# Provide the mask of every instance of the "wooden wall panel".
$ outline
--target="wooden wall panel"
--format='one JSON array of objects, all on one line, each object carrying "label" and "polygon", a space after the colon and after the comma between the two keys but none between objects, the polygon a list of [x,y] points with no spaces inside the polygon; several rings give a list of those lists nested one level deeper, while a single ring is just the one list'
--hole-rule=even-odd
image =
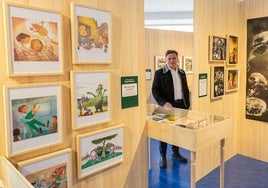
[{"label": "wooden wall panel", "polygon": [[[146,80],[146,85],[147,101],[150,102],[154,102],[154,100],[151,93],[151,88],[153,80],[154,70],[155,72],[154,63],[154,57],[157,56],[164,56],[166,51],[169,49],[173,49],[177,50],[180,56],[192,56],[193,54],[193,33],[189,32],[171,31],[163,30],[149,29],[145,29],[145,41],[146,59],[145,63],[146,65],[146,69],[151,69],[152,73],[152,79],[147,81]],[[190,91],[191,89],[192,91],[193,79],[193,75],[191,74],[187,74],[187,79]],[[194,69],[195,67],[195,61],[194,63]]]},{"label": "wooden wall panel", "polygon": [[[147,187],[147,166],[146,117],[146,106],[145,67],[145,50],[144,46],[145,40],[143,0],[113,0],[109,1],[101,0],[73,0],[50,0],[46,1],[38,0],[8,0],[5,2],[15,3],[27,7],[31,6],[37,8],[60,12],[63,16],[63,32],[64,74],[57,76],[28,76],[9,78],[6,73],[6,66],[8,62],[5,62],[3,24],[1,24],[0,37],[0,44],[2,47],[0,51],[0,62],[1,66],[0,73],[0,85],[49,82],[59,82],[63,83],[63,114],[64,143],[62,144],[40,150],[9,158],[13,163],[69,147],[72,148],[73,160],[73,164],[72,168],[73,174],[73,183],[72,187],[76,188],[97,187],[133,187],[134,183],[136,187]],[[108,10],[111,14],[112,36],[111,40],[112,48],[111,64],[105,65],[96,65],[92,64],[84,65],[73,65],[71,56],[72,54],[70,15],[70,2],[101,10]],[[111,93],[110,97],[111,101],[111,120],[109,123],[91,126],[87,128],[76,130],[72,130],[71,121],[70,70],[107,70],[111,72]],[[76,156],[75,139],[76,135],[101,129],[119,124],[124,123],[124,161],[120,164],[79,180],[76,177]],[[139,106],[126,109],[121,109],[121,91],[120,76],[138,76],[138,82]],[[0,154],[5,155],[5,149],[6,139],[2,130],[0,132]],[[3,120],[3,108],[0,109],[1,130],[5,127]],[[3,107],[3,97],[1,91],[0,98],[0,105]],[[0,19],[3,20],[2,13]],[[0,0],[1,4],[4,1]]]},{"label": "wooden wall panel", "polygon": [[[226,160],[228,159],[237,153],[237,138],[238,128],[240,121],[240,111],[239,113],[240,106],[241,90],[230,93],[225,93],[221,98],[213,100],[210,99],[210,66],[217,65],[224,65],[227,67],[224,63],[215,62],[211,63],[208,61],[209,37],[211,35],[223,36],[230,35],[234,35],[239,37],[239,47],[241,46],[243,33],[238,26],[240,26],[240,3],[236,0],[206,0],[202,1],[195,0],[194,3],[194,46],[194,55],[195,62],[194,87],[192,96],[193,104],[192,108],[195,110],[205,112],[230,116],[233,118],[233,124],[234,126],[232,135],[226,139],[225,156]],[[197,180],[219,165],[219,143],[215,143],[215,145],[205,148],[197,155]],[[208,96],[200,98],[198,96],[198,73],[208,73]],[[242,69],[244,62],[240,61],[240,57],[242,57],[244,52],[239,48],[239,63],[236,68]],[[241,78],[240,83],[244,83]]]}]

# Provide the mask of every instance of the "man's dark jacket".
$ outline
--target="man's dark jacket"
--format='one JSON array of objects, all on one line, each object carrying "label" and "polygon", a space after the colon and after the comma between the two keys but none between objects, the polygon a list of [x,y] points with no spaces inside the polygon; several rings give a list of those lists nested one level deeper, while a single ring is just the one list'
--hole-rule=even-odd
[{"label": "man's dark jacket", "polygon": [[[174,89],[172,77],[171,72],[168,68],[166,64],[164,67],[159,69],[155,72],[154,79],[152,87],[152,93],[155,99],[160,106],[164,106],[165,102],[169,102],[174,105]],[[187,109],[190,107],[189,94],[189,89],[187,84],[187,80],[185,72],[182,69],[178,68],[178,73],[181,79],[182,87],[183,98],[184,104]]]}]

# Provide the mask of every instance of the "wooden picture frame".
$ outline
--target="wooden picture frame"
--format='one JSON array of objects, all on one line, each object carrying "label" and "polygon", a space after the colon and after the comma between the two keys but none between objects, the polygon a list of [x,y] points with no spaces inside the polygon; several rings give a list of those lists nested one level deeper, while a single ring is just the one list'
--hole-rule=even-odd
[{"label": "wooden picture frame", "polygon": [[[156,56],[154,57],[154,61],[155,67],[154,65],[155,70],[157,70],[161,68],[166,65],[166,63],[165,56]],[[178,65],[181,69],[183,69],[183,62],[182,64],[183,59],[182,56],[178,56],[178,62],[179,60]]]},{"label": "wooden picture frame", "polygon": [[226,37],[217,36],[211,35],[213,36],[209,36],[209,61],[212,62],[222,62],[226,61],[226,49],[227,41]]},{"label": "wooden picture frame", "polygon": [[12,156],[39,149],[57,144],[62,143],[62,119],[61,115],[62,113],[61,107],[62,85],[57,83],[52,84],[26,84],[11,86],[5,84],[3,91],[5,109],[4,107],[4,114],[5,130],[7,138],[7,156]]},{"label": "wooden picture frame", "polygon": [[224,94],[224,76],[224,66],[212,66],[210,67],[211,71],[211,99],[214,99],[222,97]]},{"label": "wooden picture frame", "polygon": [[89,71],[71,71],[71,91],[72,123],[73,129],[77,129],[93,125],[102,123],[106,123],[110,121],[110,113],[111,109],[110,98],[110,73],[107,71],[95,71],[97,72]]},{"label": "wooden picture frame", "polygon": [[161,68],[166,64],[165,60],[165,56],[155,56],[154,59],[155,66],[155,70],[157,70]]},{"label": "wooden picture frame", "polygon": [[[122,162],[124,153],[123,140],[123,124],[107,128],[101,130],[80,135],[76,136],[77,158],[77,166],[78,178],[80,179],[82,178],[103,170],[109,167],[113,166]],[[106,139],[108,141],[104,147]]]},{"label": "wooden picture frame", "polygon": [[186,74],[193,74],[193,57],[189,56],[183,56],[183,68]]},{"label": "wooden picture frame", "polygon": [[226,88],[225,90],[226,92],[237,91],[239,87],[239,70],[236,68],[227,68],[226,71],[226,77],[225,75],[226,83]]},{"label": "wooden picture frame", "polygon": [[231,35],[227,35],[227,55],[228,59],[227,61],[227,65],[234,65],[238,64],[238,37],[236,36]]},{"label": "wooden picture frame", "polygon": [[57,187],[72,187],[72,155],[71,150],[72,149],[68,148],[63,150],[52,153],[38,157],[23,161],[18,163],[18,169],[25,178],[35,187],[55,187],[52,185],[57,185]]},{"label": "wooden picture frame", "polygon": [[72,29],[71,27],[72,39],[73,64],[106,64],[110,63],[111,59],[111,50],[112,52],[111,43],[112,39],[111,38],[111,15],[109,11],[99,10],[72,3],[71,4],[71,21]]},{"label": "wooden picture frame", "polygon": [[4,31],[6,47],[6,57],[8,73],[8,76],[17,76],[50,75],[63,75],[63,54],[62,43],[63,39],[62,34],[63,26],[62,19],[62,15],[56,12],[49,11],[30,7],[23,7],[16,5],[3,2]]}]

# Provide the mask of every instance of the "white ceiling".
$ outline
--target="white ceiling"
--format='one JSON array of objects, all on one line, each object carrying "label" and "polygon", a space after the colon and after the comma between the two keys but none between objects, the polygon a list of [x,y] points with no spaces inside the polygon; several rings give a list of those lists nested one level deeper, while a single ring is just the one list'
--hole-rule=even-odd
[{"label": "white ceiling", "polygon": [[193,0],[144,0],[145,23],[145,27],[148,28],[164,29],[171,30],[175,30],[192,32],[193,30]]}]

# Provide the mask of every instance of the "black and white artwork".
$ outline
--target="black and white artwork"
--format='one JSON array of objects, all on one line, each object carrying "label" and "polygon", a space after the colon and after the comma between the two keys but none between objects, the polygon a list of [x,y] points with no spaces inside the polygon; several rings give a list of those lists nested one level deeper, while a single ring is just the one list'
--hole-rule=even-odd
[{"label": "black and white artwork", "polygon": [[247,21],[247,63],[246,86],[246,118],[255,120],[268,122],[268,115],[267,111],[268,97],[267,81],[268,77],[268,17],[263,17],[259,18],[249,19]]}]

